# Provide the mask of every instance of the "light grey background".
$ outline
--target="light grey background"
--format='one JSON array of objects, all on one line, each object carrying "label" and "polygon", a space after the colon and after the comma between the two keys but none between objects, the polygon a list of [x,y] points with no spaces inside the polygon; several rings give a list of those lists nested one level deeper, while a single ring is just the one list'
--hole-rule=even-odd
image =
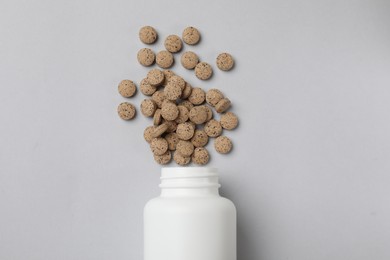
[{"label": "light grey background", "polygon": [[[218,53],[227,51],[235,55],[237,67],[228,74],[217,70],[212,80],[202,83],[177,63],[174,69],[192,84],[207,89],[214,87],[222,89],[233,102],[232,110],[240,116],[240,128],[227,134],[234,142],[234,152],[224,156],[212,152],[211,165],[221,170],[222,194],[234,201],[238,210],[238,260],[367,259],[390,260],[390,103],[390,1],[206,1],[2,1],[0,23],[0,260],[98,259],[142,259],[142,212],[145,202],[158,194],[160,166],[155,163],[142,136],[143,130],[151,121],[141,116],[131,122],[120,121],[116,113],[117,104],[126,100],[117,93],[117,83],[125,77],[139,82],[148,71],[136,63],[136,52],[143,46],[138,39],[138,29],[145,24],[156,26],[161,37],[153,49],[162,50],[162,39],[169,34],[181,34],[183,28],[191,24],[199,28],[203,37],[200,45],[184,48],[199,53],[201,59],[213,64]],[[138,104],[144,97],[139,93],[131,102]]]}]

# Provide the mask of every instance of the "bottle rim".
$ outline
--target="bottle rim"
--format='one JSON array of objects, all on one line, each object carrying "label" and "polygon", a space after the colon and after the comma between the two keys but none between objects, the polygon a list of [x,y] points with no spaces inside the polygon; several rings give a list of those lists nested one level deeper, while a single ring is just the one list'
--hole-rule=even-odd
[{"label": "bottle rim", "polygon": [[215,177],[218,177],[218,170],[217,168],[207,167],[163,167],[161,170],[161,175],[160,179],[164,179],[193,178]]}]

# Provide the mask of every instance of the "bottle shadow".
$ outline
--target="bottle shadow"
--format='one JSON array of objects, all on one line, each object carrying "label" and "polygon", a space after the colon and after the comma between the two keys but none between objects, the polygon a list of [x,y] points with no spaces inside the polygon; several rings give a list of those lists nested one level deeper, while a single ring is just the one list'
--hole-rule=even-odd
[{"label": "bottle shadow", "polygon": [[[247,217],[250,212],[245,212],[244,210],[240,210],[240,207],[236,205],[237,211],[237,260],[260,260],[260,256],[256,254],[258,254],[258,245],[256,245],[256,241],[252,241],[250,231],[251,222],[247,221]],[[220,192],[221,196],[231,199],[234,203],[234,196],[229,193],[226,189],[221,188]]]}]

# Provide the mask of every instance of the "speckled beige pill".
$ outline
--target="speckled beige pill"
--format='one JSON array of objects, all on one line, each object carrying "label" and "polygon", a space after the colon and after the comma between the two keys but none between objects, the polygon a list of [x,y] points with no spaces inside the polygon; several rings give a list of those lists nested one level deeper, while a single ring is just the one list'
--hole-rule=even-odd
[{"label": "speckled beige pill", "polygon": [[161,111],[161,109],[156,109],[156,110],[153,116],[153,125],[156,126],[160,125],[162,120]]},{"label": "speckled beige pill", "polygon": [[223,53],[219,54],[216,60],[217,67],[221,70],[226,71],[228,71],[232,69],[234,65],[234,60],[232,56],[228,53]]},{"label": "speckled beige pill", "polygon": [[145,26],[141,28],[139,32],[139,37],[142,42],[146,44],[150,44],[154,43],[157,39],[158,35],[156,30],[153,27],[149,26]]},{"label": "speckled beige pill", "polygon": [[198,30],[194,27],[189,27],[185,28],[182,34],[183,41],[187,44],[192,45],[194,45],[198,43],[200,39],[200,34]]},{"label": "speckled beige pill", "polygon": [[160,91],[156,91],[152,96],[152,99],[160,109],[162,106],[163,101],[166,100],[164,93],[162,90],[158,90]]},{"label": "speckled beige pill", "polygon": [[216,137],[220,136],[222,132],[222,128],[220,122],[219,122],[216,120],[212,119],[205,124],[204,129],[204,130],[209,137]]},{"label": "speckled beige pill", "polygon": [[175,104],[171,102],[163,102],[161,110],[161,114],[164,119],[171,121],[175,120],[178,116],[179,114],[179,110]]},{"label": "speckled beige pill", "polygon": [[169,133],[175,132],[177,128],[177,123],[174,121],[169,121],[165,119],[163,119],[163,123],[166,123],[168,126],[168,128],[166,132]]},{"label": "speckled beige pill", "polygon": [[199,105],[203,103],[205,101],[205,97],[206,95],[203,89],[196,87],[197,88],[192,88],[191,94],[189,95],[188,99],[191,103],[195,105]]},{"label": "speckled beige pill", "polygon": [[191,162],[191,158],[190,156],[186,157],[182,155],[177,151],[175,151],[173,156],[173,160],[179,165],[183,166],[189,164]]},{"label": "speckled beige pill", "polygon": [[168,81],[171,77],[177,75],[171,70],[163,70],[164,78],[164,79],[163,85],[165,86],[168,82]]},{"label": "speckled beige pill", "polygon": [[221,125],[224,129],[231,130],[237,127],[238,123],[238,118],[234,113],[230,112],[225,112],[227,113],[222,114],[220,120]]},{"label": "speckled beige pill", "polygon": [[215,109],[218,113],[220,113],[225,112],[228,108],[229,110],[229,108],[231,104],[231,102],[228,98],[224,98],[222,99],[216,104]]},{"label": "speckled beige pill", "polygon": [[167,141],[163,138],[159,137],[157,138],[153,138],[150,144],[150,147],[154,155],[161,155],[165,153],[168,149],[168,145]]},{"label": "speckled beige pill", "polygon": [[152,137],[155,138],[159,137],[164,133],[165,133],[168,128],[168,125],[164,123],[160,125],[155,127],[153,133],[152,132]]},{"label": "speckled beige pill", "polygon": [[171,152],[172,151],[167,150],[169,151],[167,151],[162,155],[154,155],[154,160],[158,163],[162,165],[168,164],[171,160],[172,157]]},{"label": "speckled beige pill", "polygon": [[162,84],[164,80],[164,74],[161,70],[157,69],[152,69],[147,73],[147,77],[146,77],[150,85],[154,86],[158,86]]},{"label": "speckled beige pill", "polygon": [[149,144],[153,138],[153,134],[155,127],[153,126],[147,126],[149,127],[145,128],[143,136],[144,136],[145,142],[146,140]]},{"label": "speckled beige pill", "polygon": [[141,103],[141,111],[144,116],[148,117],[152,117],[154,114],[157,108],[157,107],[154,101],[150,99],[144,99]]},{"label": "speckled beige pill", "polygon": [[178,85],[181,89],[182,90],[184,90],[186,85],[186,83],[182,77],[176,75],[172,75],[174,76],[171,76],[167,83],[168,84]]},{"label": "speckled beige pill", "polygon": [[144,66],[150,66],[154,63],[155,59],[155,55],[153,51],[151,49],[147,48],[140,49],[137,55],[137,58],[140,64]]},{"label": "speckled beige pill", "polygon": [[150,96],[156,92],[157,88],[149,84],[148,80],[146,79],[148,78],[145,78],[141,80],[140,85],[140,90],[144,95],[149,96]]},{"label": "speckled beige pill", "polygon": [[203,165],[207,164],[209,161],[210,157],[208,152],[205,148],[201,147],[197,147],[199,148],[195,148],[193,153],[192,156],[192,162],[196,164]]},{"label": "speckled beige pill", "polygon": [[197,129],[194,134],[192,138],[191,137],[191,141],[195,148],[196,147],[204,147],[208,142],[209,137],[208,136],[204,130],[201,130]]},{"label": "speckled beige pill", "polygon": [[213,113],[210,107],[205,105],[203,105],[205,108],[207,112],[207,117],[206,122],[211,120],[213,117]]},{"label": "speckled beige pill", "polygon": [[172,82],[173,81],[168,81],[168,82],[164,89],[164,94],[165,96],[168,100],[175,101],[180,98],[182,94],[182,90],[180,86],[179,85]]},{"label": "speckled beige pill", "polygon": [[169,35],[166,39],[164,43],[165,48],[170,52],[173,53],[179,52],[182,48],[182,42],[180,38],[176,35]]},{"label": "speckled beige pill", "polygon": [[181,63],[183,67],[190,70],[195,68],[195,66],[199,63],[199,59],[197,55],[194,52],[190,51],[186,51],[188,52],[184,52],[181,57]]},{"label": "speckled beige pill", "polygon": [[182,100],[187,99],[190,95],[192,91],[192,86],[187,82],[186,82],[184,90],[182,92],[181,98]]},{"label": "speckled beige pill", "polygon": [[164,50],[159,52],[158,52],[156,56],[156,64],[160,67],[164,69],[166,69],[172,66],[174,61],[174,57],[173,56],[170,52]]},{"label": "speckled beige pill", "polygon": [[190,141],[180,140],[179,140],[178,144],[177,142],[176,151],[179,152],[182,156],[186,157],[191,156],[194,150],[194,146],[193,145]]},{"label": "speckled beige pill", "polygon": [[211,89],[207,91],[206,96],[206,102],[210,105],[214,107],[220,100],[224,98],[224,96],[222,92],[220,90],[216,89]]},{"label": "speckled beige pill", "polygon": [[195,127],[191,124],[189,122],[186,122],[178,124],[177,128],[176,133],[179,138],[179,139],[184,140],[188,140],[192,138],[194,134],[195,130]]},{"label": "speckled beige pill", "polygon": [[190,101],[186,100],[185,100],[181,102],[178,104],[184,106],[190,111],[194,106]]},{"label": "speckled beige pill", "polygon": [[189,118],[193,123],[197,124],[201,124],[205,123],[208,117],[208,114],[206,108],[203,106],[195,106],[190,110],[189,114]]},{"label": "speckled beige pill", "polygon": [[117,109],[118,115],[124,120],[128,120],[133,119],[136,113],[135,107],[131,104],[127,102],[120,103]]},{"label": "speckled beige pill", "polygon": [[228,153],[231,151],[232,147],[232,143],[230,139],[228,137],[224,136],[219,136],[221,137],[216,138],[214,144],[214,146],[217,152],[224,154]]},{"label": "speckled beige pill", "polygon": [[172,132],[173,133],[167,133],[169,134],[165,135],[165,139],[167,140],[168,144],[168,149],[172,151],[175,150],[176,150],[176,146],[179,141],[179,139],[176,133]]},{"label": "speckled beige pill", "polygon": [[136,86],[134,82],[130,80],[123,80],[119,83],[118,87],[118,91],[122,96],[127,98],[130,97],[134,96],[134,95],[136,92]]},{"label": "speckled beige pill", "polygon": [[177,106],[179,110],[179,114],[175,121],[180,124],[181,123],[183,123],[187,121],[189,117],[189,111],[185,106],[179,105]]},{"label": "speckled beige pill", "polygon": [[196,77],[202,80],[206,80],[210,78],[212,76],[213,72],[212,68],[208,63],[204,62],[201,62],[197,64],[195,68],[195,73]]}]

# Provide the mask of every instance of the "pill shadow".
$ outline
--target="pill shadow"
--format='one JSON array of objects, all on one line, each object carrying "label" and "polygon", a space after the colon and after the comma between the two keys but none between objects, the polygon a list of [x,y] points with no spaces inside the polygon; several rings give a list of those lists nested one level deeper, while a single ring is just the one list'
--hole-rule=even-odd
[{"label": "pill shadow", "polygon": [[[262,260],[258,252],[258,246],[259,248],[258,242],[251,239],[251,232],[254,230],[249,227],[254,223],[249,223],[247,216],[252,213],[241,210],[240,205],[236,205],[237,211],[237,260]],[[221,196],[231,199],[234,203],[234,195],[229,193],[228,188],[221,187],[220,192]]]}]

